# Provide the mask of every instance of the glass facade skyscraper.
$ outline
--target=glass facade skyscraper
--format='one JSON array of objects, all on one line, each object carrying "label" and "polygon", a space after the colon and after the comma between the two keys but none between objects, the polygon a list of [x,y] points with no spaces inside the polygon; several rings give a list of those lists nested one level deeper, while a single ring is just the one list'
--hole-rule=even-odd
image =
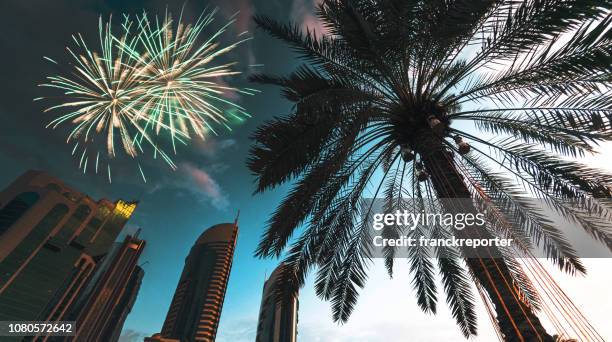
[{"label": "glass facade skyscraper", "polygon": [[257,331],[256,342],[297,342],[298,308],[299,304],[298,299],[298,292],[294,292],[285,294],[280,299],[275,296],[277,289],[277,282],[285,268],[284,264],[280,264],[272,273],[268,279],[264,284],[258,322]]},{"label": "glass facade skyscraper", "polygon": [[100,258],[109,251],[113,243],[136,207],[136,203],[121,201],[112,202],[104,199],[97,201],[65,185],[58,179],[39,171],[27,171],[0,193],[0,320],[29,320],[52,321],[64,319],[71,307],[90,278]]},{"label": "glass facade skyscraper", "polygon": [[77,300],[70,310],[66,320],[76,320],[76,341],[117,341],[124,322],[136,298],[144,272],[137,264],[139,258],[145,248],[145,241],[127,234],[123,242],[117,242],[110,251],[97,266],[91,279],[79,295]]},{"label": "glass facade skyscraper", "polygon": [[237,223],[226,223],[213,226],[201,234],[192,248],[185,261],[185,265],[178,284],[165,320],[161,333],[145,340],[150,341],[214,341],[216,335],[232,264],[238,231]]}]

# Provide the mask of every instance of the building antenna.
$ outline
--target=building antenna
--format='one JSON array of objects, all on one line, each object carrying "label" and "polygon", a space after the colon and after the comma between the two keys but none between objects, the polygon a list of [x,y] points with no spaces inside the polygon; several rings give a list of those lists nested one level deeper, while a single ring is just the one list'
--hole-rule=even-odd
[{"label": "building antenna", "polygon": [[240,209],[238,209],[237,214],[235,218],[234,225],[237,225],[240,213]]}]

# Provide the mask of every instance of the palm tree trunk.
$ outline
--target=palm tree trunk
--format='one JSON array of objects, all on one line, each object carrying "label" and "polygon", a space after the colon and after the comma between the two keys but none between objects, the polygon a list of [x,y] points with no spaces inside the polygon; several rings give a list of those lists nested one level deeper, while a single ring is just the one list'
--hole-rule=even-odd
[{"label": "palm tree trunk", "polygon": [[[511,274],[505,261],[501,258],[494,258],[490,256],[499,256],[499,251],[496,247],[481,248],[475,251],[471,248],[467,254],[467,247],[463,252],[466,257],[466,262],[470,270],[487,294],[494,306],[497,322],[504,337],[505,341],[522,341],[526,342],[537,341],[551,342],[555,340],[546,331],[533,311],[524,301],[520,299],[512,284]],[[438,149],[430,145],[429,154],[421,154],[425,168],[429,172],[433,186],[439,198],[458,199],[469,199],[471,195],[462,175],[458,172],[451,153],[438,144]],[[464,229],[455,231],[456,238],[491,238],[490,233],[478,227],[467,227]],[[478,209],[469,201],[463,201],[460,211],[476,213]],[[446,210],[457,211],[455,206],[446,205]]]}]

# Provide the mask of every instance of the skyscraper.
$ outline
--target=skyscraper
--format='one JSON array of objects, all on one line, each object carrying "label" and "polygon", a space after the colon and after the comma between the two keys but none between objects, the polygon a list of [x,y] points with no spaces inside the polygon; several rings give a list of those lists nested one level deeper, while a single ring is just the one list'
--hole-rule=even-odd
[{"label": "skyscraper", "polygon": [[287,293],[281,298],[275,298],[276,284],[284,269],[285,265],[281,263],[272,273],[268,279],[264,284],[257,329],[256,342],[297,342],[297,336],[298,306],[298,292]]},{"label": "skyscraper", "polygon": [[115,319],[116,325],[112,335],[109,341],[118,341],[122,331],[123,327],[128,315],[131,311],[133,307],[140,289],[144,275],[144,270],[140,266],[136,266],[132,274],[126,287],[125,293],[122,297],[121,302],[117,305],[121,309],[117,311],[118,316]]},{"label": "skyscraper", "polygon": [[38,171],[28,171],[17,179],[6,189],[0,193],[0,320],[30,320],[53,321],[62,319],[91,275],[100,256],[107,252],[136,207],[136,203],[121,201],[112,202],[105,199],[97,201],[63,184],[60,180]]},{"label": "skyscraper", "polygon": [[161,333],[146,339],[148,341],[215,341],[218,326],[231,268],[238,231],[237,223],[227,223],[214,226],[203,232],[195,243],[185,261],[185,265],[178,284],[165,320]]},{"label": "skyscraper", "polygon": [[86,287],[81,291],[75,304],[70,308],[67,320],[76,320],[76,341],[117,341],[124,322],[135,300],[144,273],[141,268],[136,265],[145,245],[144,241],[132,236],[128,235],[122,243],[116,243],[109,253],[100,262]]}]

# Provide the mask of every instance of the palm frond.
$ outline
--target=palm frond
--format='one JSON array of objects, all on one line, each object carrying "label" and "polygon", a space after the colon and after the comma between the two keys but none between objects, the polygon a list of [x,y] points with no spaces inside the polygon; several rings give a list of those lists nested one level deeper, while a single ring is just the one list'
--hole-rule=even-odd
[{"label": "palm frond", "polygon": [[[460,265],[461,254],[452,248],[444,247],[439,247],[436,250],[440,274],[446,295],[446,300],[451,309],[451,313],[466,338],[477,334],[477,321],[474,304],[474,299],[468,277],[464,268]],[[434,232],[433,238],[446,238],[449,234],[444,229],[440,228]]]}]

